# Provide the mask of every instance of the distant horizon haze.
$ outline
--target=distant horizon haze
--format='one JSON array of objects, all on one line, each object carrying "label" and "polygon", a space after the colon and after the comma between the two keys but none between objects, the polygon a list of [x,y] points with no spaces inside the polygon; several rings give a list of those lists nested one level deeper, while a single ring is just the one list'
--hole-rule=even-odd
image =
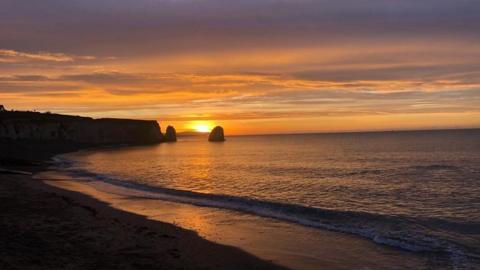
[{"label": "distant horizon haze", "polygon": [[[281,129],[277,130],[273,129],[265,129],[261,127],[257,130],[252,130],[248,123],[243,127],[234,125],[232,127],[228,122],[220,121],[170,121],[166,122],[161,119],[135,118],[137,117],[128,118],[124,117],[119,119],[152,120],[157,121],[164,132],[168,125],[174,126],[177,130],[178,135],[191,134],[208,134],[214,127],[219,125],[226,128],[226,136],[233,136],[265,135],[316,134],[354,133],[383,132],[421,131],[450,130],[480,129],[480,125],[464,126],[442,126],[420,127],[403,127],[405,128],[395,127],[388,128],[340,129],[335,130],[331,129],[320,129],[316,130],[312,129],[301,129],[297,130],[293,129]],[[50,113],[57,114],[57,112],[46,110],[48,111],[26,110],[27,111],[42,113]],[[89,115],[65,114],[66,115],[86,117],[90,117]],[[5,110],[21,111],[5,106]],[[115,118],[117,117],[102,116],[100,117],[92,117],[95,118]],[[179,127],[175,125],[179,123]],[[312,123],[312,127],[316,126]]]}]

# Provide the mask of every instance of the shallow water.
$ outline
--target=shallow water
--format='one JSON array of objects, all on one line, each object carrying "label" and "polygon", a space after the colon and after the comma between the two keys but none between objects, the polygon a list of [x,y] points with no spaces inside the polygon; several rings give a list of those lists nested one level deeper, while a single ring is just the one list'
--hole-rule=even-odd
[{"label": "shallow water", "polygon": [[115,208],[139,214],[154,220],[171,223],[184,228],[196,231],[201,237],[217,243],[238,247],[258,257],[287,267],[291,269],[308,270],[326,269],[331,270],[354,269],[428,269],[441,270],[448,269],[448,262],[443,259],[376,244],[366,239],[352,235],[328,231],[295,224],[235,211],[208,207],[200,207],[194,205],[154,199],[155,193],[113,185],[91,177],[73,179],[61,172],[55,170],[36,174],[37,178],[42,179],[53,186],[86,194],[105,202]]},{"label": "shallow water", "polygon": [[322,229],[344,232],[360,236],[378,243],[427,255],[452,268],[463,269],[474,269],[480,266],[480,130],[461,130],[457,131],[434,131],[333,134],[252,136],[230,137],[226,143],[207,143],[204,138],[190,137],[176,143],[145,147],[136,147],[70,154],[59,158],[59,166],[73,176],[84,176],[93,177],[111,185],[127,188],[149,198],[234,210]]}]

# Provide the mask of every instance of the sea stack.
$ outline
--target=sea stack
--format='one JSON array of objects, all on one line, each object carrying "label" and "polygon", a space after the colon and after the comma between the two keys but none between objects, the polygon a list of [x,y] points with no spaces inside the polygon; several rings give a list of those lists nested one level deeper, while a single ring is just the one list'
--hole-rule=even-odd
[{"label": "sea stack", "polygon": [[176,131],[174,127],[172,126],[168,126],[166,130],[165,137],[164,135],[164,140],[167,142],[176,142],[177,140]]},{"label": "sea stack", "polygon": [[224,130],[221,126],[217,126],[210,132],[208,140],[211,142],[220,142],[225,141],[224,134]]}]

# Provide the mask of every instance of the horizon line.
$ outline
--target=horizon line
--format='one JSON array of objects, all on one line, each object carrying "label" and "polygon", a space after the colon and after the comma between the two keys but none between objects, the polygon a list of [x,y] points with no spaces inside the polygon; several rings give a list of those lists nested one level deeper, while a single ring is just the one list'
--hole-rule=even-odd
[{"label": "horizon line", "polygon": [[[405,132],[417,132],[440,131],[451,131],[474,130],[480,130],[480,127],[461,127],[459,128],[437,128],[415,129],[409,129],[387,130],[368,130],[360,131],[362,130],[342,131],[317,131],[307,132],[291,133],[287,132],[283,133],[270,133],[248,134],[242,134],[226,135],[226,137],[254,136],[258,136],[281,135],[303,135],[338,134],[362,133],[382,133]],[[179,132],[180,135],[183,132]],[[198,133],[201,134],[206,134],[204,133]]]}]

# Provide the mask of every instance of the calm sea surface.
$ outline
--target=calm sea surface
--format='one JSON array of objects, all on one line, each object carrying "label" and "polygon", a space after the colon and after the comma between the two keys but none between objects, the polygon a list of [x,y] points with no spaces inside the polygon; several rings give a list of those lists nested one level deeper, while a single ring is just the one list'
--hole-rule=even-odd
[{"label": "calm sea surface", "polygon": [[209,143],[202,137],[186,137],[175,143],[152,146],[81,152],[59,158],[59,166],[73,175],[92,176],[108,183],[156,194],[157,198],[198,205],[225,208],[278,219],[313,227],[354,234],[387,245],[415,252],[429,253],[448,260],[455,269],[477,269],[480,265],[480,130],[458,130],[454,131],[438,131],[289,135],[248,136],[228,137],[225,143]]}]

